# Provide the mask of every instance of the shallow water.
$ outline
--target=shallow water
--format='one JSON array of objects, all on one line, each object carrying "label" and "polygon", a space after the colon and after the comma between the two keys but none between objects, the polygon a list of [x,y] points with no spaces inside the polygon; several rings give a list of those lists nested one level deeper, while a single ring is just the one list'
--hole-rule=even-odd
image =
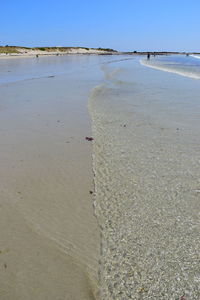
[{"label": "shallow water", "polygon": [[104,65],[102,69],[105,75],[105,81],[92,90],[89,105],[93,123],[93,134],[95,138],[94,151],[95,191],[95,208],[102,231],[100,286],[102,299],[183,299],[199,300],[200,296],[199,252],[200,248],[199,230],[200,188],[200,158],[199,153],[200,103],[199,99],[200,85],[199,81],[177,75],[140,66],[139,59]]},{"label": "shallow water", "polygon": [[25,58],[21,57],[15,58],[6,58],[0,59],[0,85],[7,83],[16,82],[24,80],[30,80],[44,78],[61,75],[68,75],[85,71],[89,73],[89,68],[109,59],[105,56],[99,56],[77,55],[67,55],[65,56],[44,56],[36,58],[37,57],[29,57]]},{"label": "shallow water", "polygon": [[[1,165],[1,199],[0,214],[1,240],[0,257],[4,272],[0,274],[0,298],[8,300],[17,299],[98,299],[100,289],[100,299],[150,299],[175,300],[179,299],[200,300],[200,283],[199,263],[200,241],[199,236],[200,158],[199,153],[200,103],[199,99],[200,81],[174,74],[175,62],[169,63],[168,58],[161,57],[168,62],[159,62],[159,67],[163,70],[171,64],[173,68],[168,72],[152,69],[140,64],[141,57],[121,56],[68,56],[64,57],[24,58],[0,60],[0,123],[1,145],[0,161]],[[85,136],[91,136],[90,124],[86,106],[90,94],[88,105],[92,120],[93,148],[93,166],[95,186],[95,200],[89,192],[93,188],[93,177],[91,159],[91,144],[85,141]],[[184,62],[178,62],[181,75]],[[195,77],[199,67],[195,65]],[[189,69],[186,63],[183,68]]]},{"label": "shallow water", "polygon": [[151,59],[147,60],[148,59],[141,59],[141,63],[147,66],[157,69],[161,70],[178,74],[183,76],[190,77],[196,79],[200,79],[200,61],[198,60],[200,56],[196,55],[190,55],[186,56],[182,55],[171,55],[167,56],[151,56]]},{"label": "shallow water", "polygon": [[[98,69],[99,62],[105,61],[105,57],[70,56],[70,57],[47,57],[36,60],[31,58],[20,58],[8,60],[0,60],[1,79],[0,92],[0,143],[1,147],[0,158],[0,189],[1,193],[0,210],[0,261],[2,268],[0,276],[0,298],[5,300],[50,299],[94,299],[98,293],[98,265],[100,238],[100,233],[93,209],[93,200],[89,190],[93,190],[92,154],[91,143],[85,142],[85,136],[91,136],[90,122],[87,110],[87,102],[90,90],[93,86],[97,85],[102,77],[101,73]],[[49,77],[52,73],[56,77]]]}]

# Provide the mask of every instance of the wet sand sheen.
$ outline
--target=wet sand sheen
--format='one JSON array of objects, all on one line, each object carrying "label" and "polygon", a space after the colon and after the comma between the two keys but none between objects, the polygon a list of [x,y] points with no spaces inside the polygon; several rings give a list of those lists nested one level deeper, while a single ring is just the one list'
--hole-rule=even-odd
[{"label": "wet sand sheen", "polygon": [[[199,276],[198,269],[199,237],[197,229],[199,225],[199,123],[198,112],[199,104],[196,97],[199,92],[198,82],[140,66],[138,62],[121,60],[98,66],[104,59],[84,57],[63,66],[67,74],[49,78],[11,82],[7,79],[1,86],[0,113],[1,153],[0,151],[1,175],[0,189],[1,193],[0,220],[1,235],[0,262],[1,267],[0,278],[0,298],[8,300],[42,299],[171,299],[175,300],[186,296],[186,299],[199,300]],[[92,91],[89,103],[94,137],[93,158],[93,166],[95,174],[95,214],[98,219],[98,225],[93,208],[93,196],[89,192],[94,189],[91,156],[91,143],[85,140],[85,135],[90,136],[90,125],[86,104],[91,89]],[[103,82],[99,73],[101,68],[105,75]],[[100,284],[98,280],[99,258],[100,260]],[[51,58],[44,62],[50,65]]]},{"label": "wet sand sheen", "polygon": [[98,265],[100,240],[98,227],[93,210],[93,195],[89,194],[93,187],[93,180],[91,156],[91,143],[85,141],[85,136],[90,134],[90,121],[87,112],[87,101],[89,91],[93,85],[87,74],[87,70],[80,68],[79,73],[55,77],[24,81],[1,85],[1,109],[0,113],[1,147],[0,159],[1,167],[0,173],[1,179],[0,187],[1,193],[0,220],[1,233],[0,244],[0,263],[1,267],[0,278],[0,298],[5,300],[50,299],[96,299],[98,292]]}]

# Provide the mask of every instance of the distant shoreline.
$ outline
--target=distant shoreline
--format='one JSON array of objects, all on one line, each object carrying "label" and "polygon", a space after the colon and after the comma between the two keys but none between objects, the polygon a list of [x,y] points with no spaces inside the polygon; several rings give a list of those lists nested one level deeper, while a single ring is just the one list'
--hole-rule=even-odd
[{"label": "distant shoreline", "polygon": [[115,50],[107,48],[96,48],[76,47],[42,47],[32,48],[13,46],[8,46],[2,47],[1,45],[0,50],[0,58],[21,57],[30,57],[49,56],[53,55],[54,56],[61,56],[71,54],[88,54],[107,55],[117,54],[119,53]]},{"label": "distant shoreline", "polygon": [[200,54],[200,52],[181,52],[159,51],[144,51],[120,52],[113,49],[107,48],[98,48],[76,47],[36,47],[32,48],[16,46],[0,46],[0,58],[32,57],[47,56],[61,56],[71,54],[81,54],[110,55],[145,55],[149,54],[154,56],[161,55],[196,55]]}]

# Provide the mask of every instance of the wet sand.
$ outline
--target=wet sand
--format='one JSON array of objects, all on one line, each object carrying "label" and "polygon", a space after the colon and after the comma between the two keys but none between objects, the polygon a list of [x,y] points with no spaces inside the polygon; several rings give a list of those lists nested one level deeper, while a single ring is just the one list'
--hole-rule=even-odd
[{"label": "wet sand", "polygon": [[[89,91],[93,84],[87,75],[88,71],[80,61],[75,60],[74,65],[69,65],[70,73],[66,69],[66,74],[48,78],[17,80],[17,74],[12,82],[1,84],[0,109],[0,142],[1,146],[0,159],[0,189],[1,193],[0,210],[0,296],[1,300],[53,299],[98,299],[98,267],[100,236],[98,225],[93,210],[93,195],[89,192],[94,190],[91,155],[92,155],[91,143],[85,140],[85,136],[91,136],[90,121],[87,110],[87,103]],[[84,58],[85,64],[91,64]],[[10,64],[8,69],[12,71],[11,65]]]},{"label": "wet sand", "polygon": [[[138,60],[129,60],[123,56],[117,60],[95,57],[47,58],[37,60],[11,60],[8,68],[3,61],[0,71],[0,132],[1,136],[0,169],[1,182],[0,225],[1,234],[0,241],[0,298],[4,300],[47,299],[124,299],[199,300],[199,183],[199,82],[195,80],[141,66]],[[90,93],[89,108],[92,120],[93,143],[86,141],[85,136],[91,136],[90,120],[87,110],[87,104]],[[5,70],[12,70],[12,74],[4,76]],[[93,166],[91,160],[93,144]],[[95,174],[94,185],[92,167]]]}]

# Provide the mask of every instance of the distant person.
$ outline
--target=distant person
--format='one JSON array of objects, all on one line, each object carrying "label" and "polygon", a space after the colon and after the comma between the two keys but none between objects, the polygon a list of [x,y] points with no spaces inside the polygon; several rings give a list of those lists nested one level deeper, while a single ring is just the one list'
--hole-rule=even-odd
[{"label": "distant person", "polygon": [[150,57],[150,53],[147,54],[147,58],[149,61]]}]

